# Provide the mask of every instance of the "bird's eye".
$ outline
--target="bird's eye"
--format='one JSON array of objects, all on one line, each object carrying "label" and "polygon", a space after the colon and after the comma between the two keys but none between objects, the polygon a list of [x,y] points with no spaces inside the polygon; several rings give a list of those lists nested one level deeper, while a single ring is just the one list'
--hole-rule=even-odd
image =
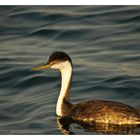
[{"label": "bird's eye", "polygon": [[49,65],[51,66],[61,63],[59,61],[55,60],[51,62],[49,62]]},{"label": "bird's eye", "polygon": [[50,65],[54,65],[55,63],[54,62],[50,62]]}]

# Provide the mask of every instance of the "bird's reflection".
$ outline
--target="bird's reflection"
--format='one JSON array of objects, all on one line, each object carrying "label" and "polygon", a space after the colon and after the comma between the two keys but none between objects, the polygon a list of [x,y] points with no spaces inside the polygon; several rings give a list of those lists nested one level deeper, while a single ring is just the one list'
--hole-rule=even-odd
[{"label": "bird's reflection", "polygon": [[71,124],[75,123],[81,126],[86,132],[90,132],[94,134],[94,133],[99,134],[124,134],[122,135],[127,134],[140,134],[140,129],[138,133],[137,129],[140,128],[140,125],[123,125],[107,124],[89,124],[81,122],[78,122],[66,117],[57,117],[57,124],[62,133],[67,135],[70,134],[74,134],[77,132],[73,132],[70,126]]}]

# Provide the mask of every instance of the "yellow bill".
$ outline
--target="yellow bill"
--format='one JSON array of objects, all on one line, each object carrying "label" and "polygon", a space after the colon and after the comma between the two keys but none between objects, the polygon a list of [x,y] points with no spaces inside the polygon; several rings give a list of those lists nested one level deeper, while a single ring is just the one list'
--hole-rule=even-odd
[{"label": "yellow bill", "polygon": [[51,67],[48,65],[42,65],[44,66],[39,66],[32,69],[34,71],[45,69]]}]

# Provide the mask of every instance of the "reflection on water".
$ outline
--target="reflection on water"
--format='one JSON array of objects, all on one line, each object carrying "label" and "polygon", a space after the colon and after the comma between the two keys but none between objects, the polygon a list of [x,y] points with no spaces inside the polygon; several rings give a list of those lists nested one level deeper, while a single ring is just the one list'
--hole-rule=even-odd
[{"label": "reflection on water", "polygon": [[[72,120],[69,118],[65,118],[57,117],[57,124],[63,134],[67,135],[70,134],[75,134],[75,133],[71,127],[72,124],[76,124],[75,128],[76,126],[78,129],[80,129],[78,128],[84,129],[87,132],[91,132],[92,135],[92,133],[95,134],[93,133],[100,134],[140,134],[140,132],[134,131],[139,128],[140,128],[140,125],[121,125],[109,124],[103,123],[105,124],[97,124],[99,123],[94,124],[90,124],[79,122]],[[81,127],[77,127],[79,124],[80,126]]]}]

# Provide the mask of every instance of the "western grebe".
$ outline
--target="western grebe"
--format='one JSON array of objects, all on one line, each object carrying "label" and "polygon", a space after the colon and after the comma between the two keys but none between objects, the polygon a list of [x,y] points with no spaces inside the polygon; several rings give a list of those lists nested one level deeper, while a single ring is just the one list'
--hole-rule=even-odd
[{"label": "western grebe", "polygon": [[72,78],[72,61],[68,54],[67,54],[63,52],[54,52],[50,57],[48,63],[45,65],[34,68],[31,70],[39,70],[47,68],[55,69],[59,69],[61,73],[61,77],[62,77],[60,94],[57,103],[56,110],[56,114],[61,117],[68,117],[74,120],[83,122],[92,123],[102,123],[121,124],[140,124],[140,115],[139,111],[130,106],[117,102],[112,101],[100,100],[94,100],[82,102],[75,104],[70,103],[69,94],[70,96],[70,86]]}]

